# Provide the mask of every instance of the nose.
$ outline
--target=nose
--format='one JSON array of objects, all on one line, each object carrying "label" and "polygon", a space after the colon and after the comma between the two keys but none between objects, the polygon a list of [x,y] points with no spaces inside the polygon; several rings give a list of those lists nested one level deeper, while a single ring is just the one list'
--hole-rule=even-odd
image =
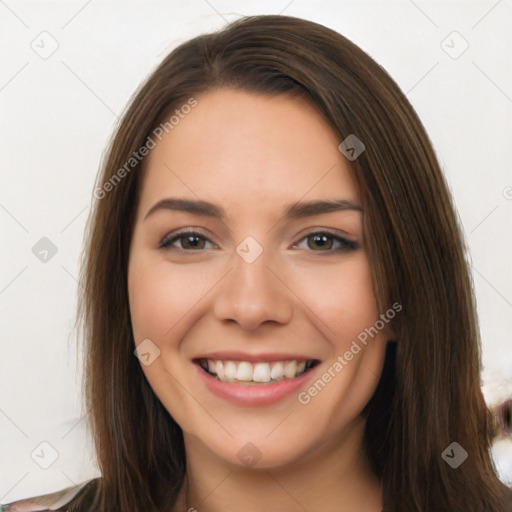
[{"label": "nose", "polygon": [[219,284],[213,307],[213,311],[216,318],[222,321],[229,321],[238,323],[245,330],[251,331],[265,323],[287,324],[291,319],[293,314],[293,294],[283,281],[285,280],[272,268],[264,252],[255,261],[249,263],[235,253],[233,267]]}]

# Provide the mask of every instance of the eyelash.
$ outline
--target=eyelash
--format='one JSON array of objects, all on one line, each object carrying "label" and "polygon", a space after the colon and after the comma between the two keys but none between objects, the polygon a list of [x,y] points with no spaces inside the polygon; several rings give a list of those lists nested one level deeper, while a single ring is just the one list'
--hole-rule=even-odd
[{"label": "eyelash", "polygon": [[[174,250],[185,253],[201,252],[204,249],[193,250],[195,249],[185,249],[177,247],[171,247],[175,242],[186,236],[194,236],[205,240],[215,245],[206,237],[197,231],[187,230],[177,232],[167,235],[160,241],[158,248],[166,250]],[[351,251],[358,248],[358,244],[344,238],[325,231],[315,231],[317,232],[312,232],[302,237],[299,242],[293,245],[294,248],[301,242],[316,235],[324,235],[342,245],[342,247],[335,249],[329,249],[311,252],[327,253],[330,254],[341,252]]]}]

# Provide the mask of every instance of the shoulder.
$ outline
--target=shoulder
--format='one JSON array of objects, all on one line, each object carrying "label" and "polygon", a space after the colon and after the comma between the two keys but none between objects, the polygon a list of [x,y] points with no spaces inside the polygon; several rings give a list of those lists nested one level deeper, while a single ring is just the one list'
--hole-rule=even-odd
[{"label": "shoulder", "polygon": [[84,495],[88,495],[96,489],[101,479],[95,478],[78,485],[65,488],[57,492],[37,496],[20,500],[6,504],[0,505],[0,512],[25,512],[48,511],[62,511],[75,510],[75,507]]}]

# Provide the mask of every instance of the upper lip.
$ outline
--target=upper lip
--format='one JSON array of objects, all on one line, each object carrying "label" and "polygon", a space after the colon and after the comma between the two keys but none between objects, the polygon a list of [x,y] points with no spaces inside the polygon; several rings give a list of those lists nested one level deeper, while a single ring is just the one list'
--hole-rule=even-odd
[{"label": "upper lip", "polygon": [[239,352],[213,352],[206,354],[202,354],[194,357],[193,360],[208,359],[212,360],[235,361],[260,362],[293,361],[291,360],[300,361],[318,361],[318,359],[311,357],[295,354],[273,353],[250,354]]}]

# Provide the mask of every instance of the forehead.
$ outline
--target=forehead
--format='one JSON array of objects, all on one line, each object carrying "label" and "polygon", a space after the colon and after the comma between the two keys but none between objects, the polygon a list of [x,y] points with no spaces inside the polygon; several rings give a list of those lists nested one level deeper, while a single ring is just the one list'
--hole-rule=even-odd
[{"label": "forehead", "polygon": [[340,197],[356,202],[360,199],[346,159],[338,149],[340,141],[316,108],[304,99],[287,95],[267,96],[246,91],[221,89],[197,96],[197,105],[166,133],[146,158],[141,195],[141,208],[147,208],[167,194],[193,196],[223,204],[228,208],[230,204],[246,208],[271,204],[280,204],[300,200]]}]

